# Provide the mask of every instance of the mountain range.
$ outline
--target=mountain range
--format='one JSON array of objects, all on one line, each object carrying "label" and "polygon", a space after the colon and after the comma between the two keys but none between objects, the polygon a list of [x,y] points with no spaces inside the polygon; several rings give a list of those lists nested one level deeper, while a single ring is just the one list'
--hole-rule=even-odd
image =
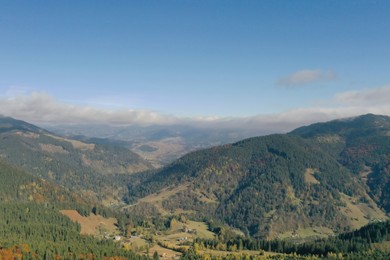
[{"label": "mountain range", "polygon": [[[123,211],[130,215],[141,208],[149,210],[144,219],[157,215],[167,217],[176,215],[205,220],[227,226],[245,235],[261,238],[278,238],[292,237],[298,234],[303,237],[324,236],[356,229],[370,222],[387,219],[389,214],[390,130],[390,117],[369,114],[362,116],[316,124],[299,128],[287,134],[276,134],[245,139],[237,142],[191,152],[160,168],[155,168],[150,161],[109,139],[105,141],[79,138],[73,139],[70,135],[62,136],[25,122],[5,117],[0,117],[0,155],[2,168],[28,173],[29,178],[37,178],[25,184],[18,184],[18,191],[22,185],[26,191],[17,192],[10,197],[20,196],[26,200],[39,198],[48,194],[55,199],[58,187],[64,187],[63,196],[77,196],[78,200],[99,201],[118,210],[118,205],[123,205]],[[47,187],[42,195],[37,187]]]},{"label": "mountain range", "polygon": [[148,175],[134,175],[139,179],[129,184],[129,193],[127,200],[131,203],[141,202],[151,204],[163,214],[172,213],[189,214],[191,217],[213,219],[239,229],[247,235],[272,238],[298,233],[333,234],[360,227],[372,221],[387,219],[389,195],[390,139],[390,117],[378,116],[370,114],[354,118],[332,121],[299,128],[290,133],[251,138],[231,144],[211,148],[190,153],[160,170]]},{"label": "mountain range", "polygon": [[22,121],[0,116],[0,159],[35,176],[77,191],[86,196],[97,199],[105,199],[111,203],[115,203],[121,200],[122,193],[126,193],[122,184],[128,175],[153,168],[150,163],[145,160],[138,155],[125,148],[107,145],[85,143],[77,140],[65,138],[54,134],[46,130]]},{"label": "mountain range", "polygon": [[309,126],[296,129],[291,134],[300,136],[312,142],[328,152],[331,155],[341,164],[347,168],[361,181],[366,185],[367,190],[370,195],[378,204],[382,208],[388,213],[390,212],[390,120],[388,116],[381,116],[370,114],[359,117],[334,121],[326,123],[320,123]]}]

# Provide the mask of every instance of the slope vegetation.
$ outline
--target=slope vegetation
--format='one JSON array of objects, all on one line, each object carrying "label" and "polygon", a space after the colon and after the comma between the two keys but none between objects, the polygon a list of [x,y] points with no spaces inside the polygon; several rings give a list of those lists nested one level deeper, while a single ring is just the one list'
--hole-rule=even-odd
[{"label": "slope vegetation", "polygon": [[[112,257],[122,257],[126,259],[142,259],[138,256],[131,252],[122,249],[120,245],[110,240],[103,240],[81,234],[80,226],[64,215],[60,213],[60,209],[72,209],[84,215],[90,215],[92,207],[90,203],[73,192],[31,175],[0,160],[0,259],[102,259]],[[102,221],[106,219],[92,214],[89,218],[93,217]],[[111,222],[115,221],[111,218]]]},{"label": "slope vegetation", "polygon": [[[134,202],[138,199],[146,196],[150,197],[169,188],[177,191],[158,201],[165,211],[175,212],[179,210],[195,217],[213,218],[240,229],[246,234],[259,237],[275,237],[282,232],[311,228],[331,230],[339,232],[364,225],[374,218],[387,218],[367,194],[365,187],[348,168],[340,164],[336,158],[312,141],[293,135],[272,135],[263,137],[251,138],[229,145],[221,146],[188,154],[160,171],[143,178],[140,184],[130,184],[128,200]],[[362,213],[362,217],[357,222],[351,208]],[[185,185],[186,189],[174,189]],[[352,198],[350,202],[347,198]]]},{"label": "slope vegetation", "polygon": [[297,135],[309,140],[320,147],[325,151],[338,160],[338,162],[350,170],[365,185],[368,192],[378,205],[388,213],[390,212],[390,117],[369,114],[359,117],[316,124],[296,129],[290,135]]},{"label": "slope vegetation", "polygon": [[118,202],[125,191],[121,181],[129,174],[146,170],[151,168],[151,165],[136,154],[124,148],[105,145],[89,144],[78,141],[57,136],[47,131],[22,121],[0,117],[0,158],[8,163],[23,169],[36,176],[78,191],[90,196],[100,199],[106,197],[115,198]]}]

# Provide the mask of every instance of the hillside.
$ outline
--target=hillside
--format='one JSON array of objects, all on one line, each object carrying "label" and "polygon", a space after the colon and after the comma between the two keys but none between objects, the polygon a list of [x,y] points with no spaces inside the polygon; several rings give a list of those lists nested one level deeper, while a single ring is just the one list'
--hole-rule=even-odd
[{"label": "hillside", "polygon": [[82,198],[76,194],[59,186],[36,177],[12,166],[0,160],[0,201],[5,203],[26,202],[44,203],[54,205],[60,208],[76,208],[85,215],[90,212],[91,207],[88,201]]},{"label": "hillside", "polygon": [[369,114],[359,117],[316,124],[309,126],[299,128],[291,132],[291,135],[297,135],[311,141],[326,151],[352,172],[365,185],[368,192],[378,205],[390,214],[390,117]]},{"label": "hillside", "polygon": [[56,214],[61,210],[76,211],[83,216],[96,215],[100,214],[104,216],[122,218],[119,220],[124,220],[125,216],[119,212],[116,212],[98,202],[88,199],[88,197],[82,196],[72,190],[34,176],[22,170],[8,164],[0,160],[0,203],[9,204],[24,204],[26,203],[35,204],[40,207],[48,208],[57,210]]},{"label": "hillside", "polygon": [[100,199],[104,198],[108,198],[116,204],[120,200],[121,194],[125,192],[122,182],[130,174],[150,169],[151,165],[146,161],[136,154],[125,148],[107,145],[89,144],[78,141],[57,136],[45,130],[24,122],[10,118],[0,117],[0,158],[8,163],[25,170],[36,176],[78,191],[90,196]]},{"label": "hillside", "polygon": [[[87,259],[120,256],[126,259],[143,259],[133,253],[122,249],[120,245],[110,240],[101,240],[93,237],[80,234],[80,226],[64,215],[60,213],[60,209],[75,209],[84,215],[89,215],[94,204],[67,190],[57,185],[53,184],[31,175],[0,160],[0,259]],[[105,219],[100,217],[100,222]],[[95,218],[99,217],[93,214]]]},{"label": "hillside", "polygon": [[369,197],[364,186],[348,168],[340,164],[335,157],[311,141],[292,135],[272,135],[263,137],[251,138],[229,145],[221,146],[188,154],[160,171],[148,176],[141,176],[140,185],[135,182],[130,184],[128,200],[133,203],[137,201],[150,204],[163,213],[183,213],[200,218],[204,217],[216,219],[239,229],[246,234],[257,237],[276,237],[287,233],[294,234],[336,233],[366,225],[370,220],[386,218],[384,214]]}]

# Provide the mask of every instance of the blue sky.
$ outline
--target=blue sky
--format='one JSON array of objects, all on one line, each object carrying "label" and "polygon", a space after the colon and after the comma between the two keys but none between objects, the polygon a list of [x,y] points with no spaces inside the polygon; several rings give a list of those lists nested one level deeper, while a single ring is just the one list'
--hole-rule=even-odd
[{"label": "blue sky", "polygon": [[[322,113],[335,117],[370,112],[389,114],[390,110],[386,100],[390,100],[390,1],[344,1],[334,0],[312,1],[230,1],[226,0],[202,1],[179,0],[173,1],[19,1],[0,1],[0,104],[0,113],[34,121],[62,120],[50,114],[51,108],[46,104],[42,109],[42,102],[50,103],[60,110],[69,109],[68,114],[89,110],[128,117],[124,111],[139,112],[138,117],[148,113],[150,122],[157,116],[180,118],[242,118],[279,116],[304,111],[305,115]],[[373,102],[379,96],[382,102]]]}]

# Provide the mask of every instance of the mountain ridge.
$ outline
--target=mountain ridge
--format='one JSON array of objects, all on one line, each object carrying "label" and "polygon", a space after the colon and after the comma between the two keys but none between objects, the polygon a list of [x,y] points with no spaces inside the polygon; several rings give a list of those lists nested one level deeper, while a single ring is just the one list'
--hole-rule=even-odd
[{"label": "mountain ridge", "polygon": [[[356,118],[319,123],[299,128],[287,134],[276,134],[245,139],[234,143],[191,152],[161,169],[137,173],[143,169],[137,169],[131,173],[127,167],[131,164],[131,152],[124,148],[88,143],[59,136],[19,120],[6,119],[3,124],[0,117],[0,157],[8,163],[28,171],[34,175],[78,191],[83,195],[102,201],[109,205],[121,205],[123,199],[129,203],[125,210],[130,215],[133,207],[141,203],[160,215],[183,214],[196,219],[212,219],[239,229],[248,236],[274,238],[289,232],[302,232],[307,229],[320,230],[330,234],[358,228],[377,219],[385,219],[388,212],[388,184],[390,119],[384,116],[365,115]],[[146,170],[152,169],[147,164]]]},{"label": "mountain ridge", "polygon": [[390,212],[390,146],[390,117],[386,116],[369,114],[345,120],[332,121],[299,128],[289,134],[300,136],[313,142],[317,145],[322,147],[328,150],[330,154],[357,176],[359,176],[368,187],[368,191],[373,199],[387,212]]},{"label": "mountain ridge", "polygon": [[120,203],[122,194],[126,192],[122,184],[123,180],[133,173],[147,170],[152,168],[151,164],[126,148],[107,145],[91,144],[55,135],[55,134],[20,120],[16,120],[8,117],[0,117],[0,158],[9,163],[28,172],[33,175],[64,186],[100,200],[106,198],[113,203]]},{"label": "mountain ridge", "polygon": [[[157,208],[172,212],[180,212],[197,217],[213,218],[240,229],[247,235],[274,238],[286,230],[292,231],[308,228],[327,228],[337,233],[356,228],[376,219],[387,218],[384,212],[377,208],[378,201],[349,164],[343,163],[335,152],[337,147],[326,148],[309,138],[301,137],[293,131],[292,133],[250,138],[232,144],[215,147],[190,153],[171,164],[141,180],[139,184],[130,184],[128,200],[134,202],[141,198],[149,198]],[[354,141],[359,142],[367,129],[355,127],[358,138]],[[357,118],[370,122],[369,115]],[[167,193],[168,189],[175,192]]]}]

